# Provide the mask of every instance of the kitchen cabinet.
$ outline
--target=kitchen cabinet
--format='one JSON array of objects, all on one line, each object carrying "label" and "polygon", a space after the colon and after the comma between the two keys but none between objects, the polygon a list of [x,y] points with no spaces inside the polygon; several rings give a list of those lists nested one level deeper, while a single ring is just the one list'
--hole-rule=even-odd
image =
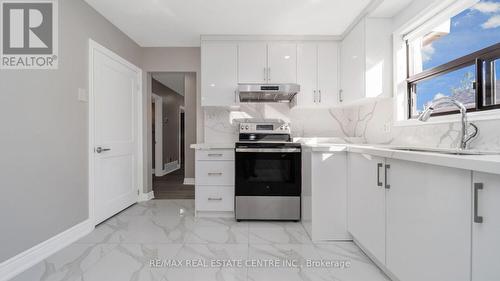
[{"label": "kitchen cabinet", "polygon": [[302,217],[301,221],[304,227],[313,241],[342,240],[350,240],[351,238],[347,231],[347,153],[344,149],[339,147],[338,151],[314,151],[311,147],[303,146],[302,155]]},{"label": "kitchen cabinet", "polygon": [[341,43],[340,60],[341,70],[340,81],[341,79],[340,101],[344,104],[351,104],[375,98],[392,97],[392,29],[390,19],[370,18],[364,18],[350,31]]},{"label": "kitchen cabinet", "polygon": [[500,231],[500,175],[475,172],[473,174],[473,192],[474,196],[472,237],[472,281],[479,281],[500,280],[500,269],[497,264],[500,259],[500,245],[499,241]]},{"label": "kitchen cabinet", "polygon": [[391,159],[386,159],[387,174],[386,183],[388,187],[386,194],[386,268],[400,280],[413,281],[470,280],[471,202],[471,193],[470,189],[471,177],[470,171],[421,163]]},{"label": "kitchen cabinet", "polygon": [[195,210],[196,216],[207,216],[234,217],[234,194],[235,190],[234,183],[234,174],[235,170],[234,153],[234,149],[200,149],[195,151]]},{"label": "kitchen cabinet", "polygon": [[268,79],[267,72],[267,43],[263,42],[243,42],[238,44],[238,83],[267,83]]},{"label": "kitchen cabinet", "polygon": [[267,72],[268,78],[268,83],[276,84],[279,83],[297,83],[297,43],[286,43],[278,42],[276,43],[268,43],[268,68]]},{"label": "kitchen cabinet", "polygon": [[201,50],[201,86],[202,90],[201,101],[201,106],[232,106],[238,104],[238,98],[236,90],[238,79],[238,71],[237,67],[238,63],[238,57],[237,53],[238,49],[236,43],[216,42],[203,42]]},{"label": "kitchen cabinet", "polygon": [[316,43],[313,42],[309,43],[302,43],[297,46],[297,83],[301,86],[301,90],[297,98],[297,107],[331,107],[338,104],[338,69],[339,65],[338,58],[339,50],[337,42],[328,42]]},{"label": "kitchen cabinet", "polygon": [[276,42],[269,43],[261,42],[242,42],[238,44],[238,83],[296,83],[297,79],[297,56],[296,43]]},{"label": "kitchen cabinet", "polygon": [[349,208],[348,217],[348,230],[353,237],[363,248],[370,255],[382,264],[385,264],[385,252],[386,242],[385,223],[386,214],[385,210],[386,206],[386,195],[384,181],[384,169],[385,159],[370,155],[358,153],[349,153],[348,160],[348,177],[349,181],[348,196],[348,204]]}]

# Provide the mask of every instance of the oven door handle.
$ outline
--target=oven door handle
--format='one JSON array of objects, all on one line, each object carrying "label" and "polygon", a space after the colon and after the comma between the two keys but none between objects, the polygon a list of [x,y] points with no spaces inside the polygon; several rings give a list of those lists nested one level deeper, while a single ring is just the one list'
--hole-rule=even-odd
[{"label": "oven door handle", "polygon": [[251,153],[294,153],[301,152],[301,149],[299,148],[236,148],[236,152]]}]

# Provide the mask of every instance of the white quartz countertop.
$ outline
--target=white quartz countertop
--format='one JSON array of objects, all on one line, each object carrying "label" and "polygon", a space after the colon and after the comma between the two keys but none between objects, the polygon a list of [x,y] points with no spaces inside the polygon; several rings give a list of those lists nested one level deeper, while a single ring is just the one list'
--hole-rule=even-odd
[{"label": "white quartz countertop", "polygon": [[346,151],[365,154],[375,156],[404,160],[449,167],[476,171],[489,173],[500,174],[500,155],[464,155],[444,154],[432,152],[410,151],[398,150],[392,149],[388,146],[379,145],[339,144],[322,144],[303,144],[304,149],[310,149],[314,152],[333,152]]},{"label": "white quartz countertop", "polygon": [[234,142],[232,143],[204,143],[192,144],[189,146],[193,149],[198,150],[202,150],[221,149],[233,149],[235,148],[235,144]]}]

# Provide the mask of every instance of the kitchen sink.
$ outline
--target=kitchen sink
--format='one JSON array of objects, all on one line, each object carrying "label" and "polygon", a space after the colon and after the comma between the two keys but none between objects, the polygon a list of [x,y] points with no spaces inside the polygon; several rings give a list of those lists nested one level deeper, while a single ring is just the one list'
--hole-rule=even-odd
[{"label": "kitchen sink", "polygon": [[442,154],[457,155],[500,155],[500,151],[489,151],[469,150],[449,149],[429,148],[407,147],[390,147],[390,149],[401,151],[419,152],[436,153]]}]

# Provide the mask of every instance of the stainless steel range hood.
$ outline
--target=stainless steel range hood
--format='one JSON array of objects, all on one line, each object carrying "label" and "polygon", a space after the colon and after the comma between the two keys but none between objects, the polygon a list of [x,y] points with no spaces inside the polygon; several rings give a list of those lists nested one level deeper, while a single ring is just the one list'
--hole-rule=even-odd
[{"label": "stainless steel range hood", "polygon": [[300,90],[300,85],[296,84],[238,84],[238,90],[239,94],[240,102],[287,102],[285,103],[291,102]]}]

